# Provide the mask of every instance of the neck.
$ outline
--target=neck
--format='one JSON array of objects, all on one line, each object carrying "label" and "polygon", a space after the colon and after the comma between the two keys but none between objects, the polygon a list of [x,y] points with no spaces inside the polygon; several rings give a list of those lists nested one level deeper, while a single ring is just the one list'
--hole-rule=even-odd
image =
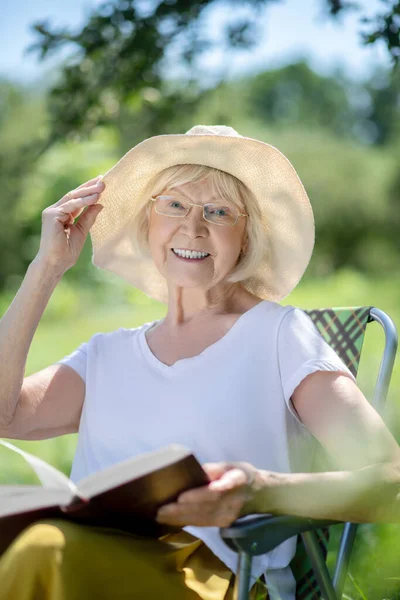
[{"label": "neck", "polygon": [[173,327],[185,324],[193,320],[200,319],[204,316],[208,316],[214,315],[245,311],[254,298],[243,286],[238,283],[231,283],[217,289],[204,290],[200,291],[196,289],[176,287],[169,286],[168,305],[168,311],[164,321],[165,325]]}]

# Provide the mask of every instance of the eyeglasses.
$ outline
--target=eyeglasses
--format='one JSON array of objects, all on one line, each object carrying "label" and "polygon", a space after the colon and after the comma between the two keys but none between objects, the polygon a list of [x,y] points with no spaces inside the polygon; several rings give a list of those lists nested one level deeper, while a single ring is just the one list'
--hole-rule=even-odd
[{"label": "eyeglasses", "polygon": [[209,203],[202,205],[195,204],[182,197],[169,195],[160,195],[151,199],[155,204],[155,210],[158,214],[170,217],[186,217],[193,206],[197,206],[203,209],[203,218],[210,223],[223,226],[235,226],[240,216],[247,217],[248,214],[240,213],[236,207],[232,205],[228,205]]}]

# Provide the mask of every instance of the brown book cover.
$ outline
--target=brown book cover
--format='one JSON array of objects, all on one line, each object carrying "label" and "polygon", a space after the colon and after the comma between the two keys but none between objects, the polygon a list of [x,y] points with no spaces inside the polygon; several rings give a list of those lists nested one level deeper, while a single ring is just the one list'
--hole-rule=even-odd
[{"label": "brown book cover", "polygon": [[69,486],[61,487],[59,479],[54,486],[0,486],[0,555],[5,551],[13,540],[28,526],[41,519],[61,518],[84,524],[117,528],[132,533],[157,537],[175,529],[158,523],[154,520],[158,509],[161,505],[174,501],[183,491],[208,484],[209,480],[204,470],[189,449],[178,445],[171,445],[164,448],[129,459],[106,468],[80,481],[76,486],[71,481]]}]

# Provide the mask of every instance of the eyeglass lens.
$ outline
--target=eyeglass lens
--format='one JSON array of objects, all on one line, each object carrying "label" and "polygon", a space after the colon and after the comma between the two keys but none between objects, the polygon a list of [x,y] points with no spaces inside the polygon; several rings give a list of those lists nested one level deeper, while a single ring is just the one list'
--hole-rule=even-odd
[{"label": "eyeglass lens", "polygon": [[[208,222],[224,225],[234,225],[238,217],[238,210],[233,206],[211,203],[206,203],[203,210],[204,217]],[[190,202],[184,198],[175,196],[157,196],[156,201],[156,211],[160,214],[173,217],[183,217],[187,215],[191,206]]]}]

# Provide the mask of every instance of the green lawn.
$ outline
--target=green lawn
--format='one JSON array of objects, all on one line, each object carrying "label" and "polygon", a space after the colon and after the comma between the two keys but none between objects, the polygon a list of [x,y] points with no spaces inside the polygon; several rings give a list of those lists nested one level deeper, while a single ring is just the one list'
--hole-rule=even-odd
[{"label": "green lawn", "polygon": [[[56,361],[70,352],[98,331],[111,331],[121,327],[133,327],[161,317],[165,314],[165,307],[149,299],[135,290],[123,287],[111,291],[98,298],[85,293],[77,299],[69,288],[61,286],[53,296],[35,335],[28,358],[27,375]],[[342,272],[336,276],[317,281],[305,281],[283,302],[304,308],[373,305],[385,310],[393,319],[400,330],[400,275],[389,280],[371,281],[354,272]],[[382,562],[381,556],[387,546],[394,548],[400,547],[397,543],[398,528],[386,528],[366,525],[361,527],[361,534],[355,548],[355,559],[352,570],[355,583],[347,582],[349,597],[355,600],[362,599],[365,594],[368,599],[394,598],[392,588],[397,586],[396,580],[389,577],[395,576],[397,570],[387,572],[382,568],[378,582],[385,581],[385,596],[370,596],[377,593],[374,565]],[[68,474],[77,442],[77,435],[69,435],[47,440],[13,443],[44,459]],[[382,331],[376,323],[369,327],[363,353],[359,376],[359,385],[370,399],[378,370],[383,344]],[[0,483],[15,483],[38,482],[22,459],[5,449],[0,448]],[[400,365],[396,363],[390,389],[385,417],[397,440],[400,441]],[[71,293],[70,303],[65,301]],[[355,588],[360,585],[361,592]]]}]

